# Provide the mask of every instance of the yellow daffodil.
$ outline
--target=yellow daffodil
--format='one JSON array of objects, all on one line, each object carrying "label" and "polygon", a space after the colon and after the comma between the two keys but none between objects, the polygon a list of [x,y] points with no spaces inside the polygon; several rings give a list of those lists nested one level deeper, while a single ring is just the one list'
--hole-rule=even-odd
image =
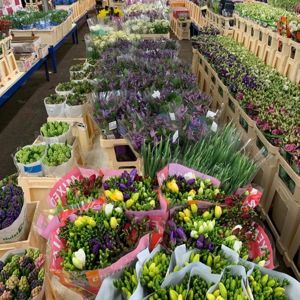
[{"label": "yellow daffodil", "polygon": [[174,193],[178,193],[179,192],[179,188],[177,184],[175,179],[170,180],[172,181],[168,181],[166,185],[169,190]]}]

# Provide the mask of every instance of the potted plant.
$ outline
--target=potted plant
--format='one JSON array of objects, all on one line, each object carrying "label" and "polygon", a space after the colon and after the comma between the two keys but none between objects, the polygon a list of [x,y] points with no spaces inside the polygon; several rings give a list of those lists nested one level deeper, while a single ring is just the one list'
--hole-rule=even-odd
[{"label": "potted plant", "polygon": [[56,86],[55,91],[58,95],[65,96],[66,96],[72,93],[73,87],[73,83],[71,82],[63,82],[65,83],[60,83]]}]

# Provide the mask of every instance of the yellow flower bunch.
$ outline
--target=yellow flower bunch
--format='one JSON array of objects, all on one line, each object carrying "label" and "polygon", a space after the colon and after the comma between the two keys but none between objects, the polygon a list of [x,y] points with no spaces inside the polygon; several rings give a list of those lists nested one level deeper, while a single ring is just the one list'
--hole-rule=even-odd
[{"label": "yellow flower bunch", "polygon": [[75,221],[74,223],[76,227],[80,227],[87,226],[95,227],[96,226],[96,222],[95,222],[94,218],[87,216],[79,216]]},{"label": "yellow flower bunch", "polygon": [[116,189],[117,190],[105,190],[104,195],[105,193],[105,196],[111,200],[116,202],[117,201],[124,201],[123,193],[120,191]]}]

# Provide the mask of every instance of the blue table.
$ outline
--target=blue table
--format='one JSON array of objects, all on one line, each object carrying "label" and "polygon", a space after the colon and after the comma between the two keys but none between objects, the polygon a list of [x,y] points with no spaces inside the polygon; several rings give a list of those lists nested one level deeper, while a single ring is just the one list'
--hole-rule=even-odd
[{"label": "blue table", "polygon": [[18,89],[30,78],[32,74],[39,70],[42,65],[44,65],[45,69],[45,73],[47,81],[51,80],[50,79],[49,77],[48,64],[48,55],[37,62],[25,73],[10,87],[0,96],[0,106],[2,106]]},{"label": "blue table", "polygon": [[57,62],[56,53],[59,48],[64,44],[69,37],[72,37],[73,44],[78,44],[78,31],[77,24],[73,24],[72,27],[72,29],[63,37],[61,41],[59,41],[56,45],[48,47],[49,55],[50,57],[53,70],[54,73],[57,73]]}]

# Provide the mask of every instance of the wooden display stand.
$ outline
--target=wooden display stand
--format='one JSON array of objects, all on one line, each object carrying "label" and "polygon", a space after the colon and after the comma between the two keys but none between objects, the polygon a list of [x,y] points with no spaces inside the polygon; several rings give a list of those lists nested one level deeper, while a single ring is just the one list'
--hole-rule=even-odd
[{"label": "wooden display stand", "polygon": [[21,74],[18,68],[14,54],[11,48],[11,37],[7,37],[0,41],[1,54],[0,57],[0,87],[4,87],[9,86],[11,81],[15,80]]},{"label": "wooden display stand", "polygon": [[49,29],[39,30],[36,29],[24,30],[11,29],[10,31],[11,35],[13,35],[17,37],[23,37],[34,36],[39,37],[42,39],[42,43],[47,45],[50,46],[56,45],[65,35],[67,33],[71,30],[72,26],[72,18],[70,15],[64,22],[57,26],[53,27]]},{"label": "wooden display stand", "polygon": [[[101,133],[100,136],[100,147],[105,151],[108,156],[109,167],[113,169],[129,169],[136,168],[141,175],[143,171],[143,164],[142,159],[139,154],[135,151],[131,145],[128,140],[121,138],[123,139],[105,139],[103,135]],[[121,148],[128,152],[132,158],[132,159],[125,161],[120,160],[118,157],[118,148]]]},{"label": "wooden display stand", "polygon": [[190,32],[191,20],[180,21],[178,18],[174,18],[172,15],[171,20],[171,28],[174,33],[179,40],[189,40],[190,38]]}]

